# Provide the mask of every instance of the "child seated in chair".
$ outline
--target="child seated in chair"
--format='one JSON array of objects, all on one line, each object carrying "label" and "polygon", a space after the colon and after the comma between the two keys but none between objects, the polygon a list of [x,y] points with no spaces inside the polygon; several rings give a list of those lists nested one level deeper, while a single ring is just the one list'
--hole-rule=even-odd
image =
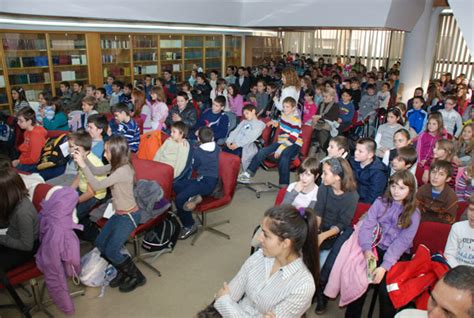
[{"label": "child seated in chair", "polygon": [[[212,103],[212,107],[203,112],[197,123],[195,127],[196,133],[202,127],[206,126],[212,129],[214,136],[214,140],[219,144],[223,144],[224,140],[227,136],[229,125],[229,117],[225,114],[224,109],[226,104],[226,100],[224,96],[217,96]],[[191,135],[189,139],[196,139],[197,135]]]},{"label": "child seated in chair", "polygon": [[422,214],[422,221],[431,221],[452,224],[455,220],[458,207],[457,197],[453,189],[448,184],[451,178],[452,172],[452,167],[449,161],[443,160],[435,160],[430,167],[429,183],[422,186],[418,189],[416,196],[419,208]]},{"label": "child seated in chair", "polygon": [[[87,241],[94,242],[99,232],[95,224],[92,223],[89,218],[89,213],[91,209],[106,197],[107,192],[105,188],[100,190],[94,191],[88,182],[86,177],[82,169],[78,167],[78,173],[71,185],[72,188],[77,190],[79,197],[77,208],[77,215],[80,224],[84,225],[84,231],[77,231],[81,238]],[[75,151],[79,152],[83,157],[88,159],[90,163],[96,167],[104,166],[102,160],[91,151],[92,145],[92,138],[87,132],[77,132],[75,133],[71,133],[68,138],[69,148],[69,152],[72,153]],[[100,181],[106,178],[106,174],[101,176],[96,176],[96,179]]]},{"label": "child seated in chair", "polygon": [[280,130],[277,142],[259,150],[252,160],[247,170],[240,174],[238,180],[241,183],[251,183],[251,179],[255,174],[260,164],[269,156],[273,154],[274,158],[278,161],[279,179],[279,183],[281,187],[289,185],[291,160],[297,156],[303,143],[301,135],[301,121],[300,116],[297,110],[297,105],[296,100],[291,97],[288,97],[283,100],[283,111],[278,121],[273,120],[267,123],[267,126],[280,127]]},{"label": "child seated in chair", "polygon": [[320,175],[320,169],[317,158],[309,157],[301,164],[298,172],[299,180],[289,185],[286,191],[282,204],[290,204],[298,208],[310,208],[314,210],[316,205],[318,189],[318,185],[316,184],[316,180]]},{"label": "child seated in chair", "polygon": [[214,141],[214,137],[212,129],[208,127],[201,127],[198,131],[198,138],[199,144],[193,151],[192,167],[196,174],[196,178],[186,179],[176,182],[173,187],[176,194],[176,198],[175,202],[178,211],[178,215],[183,225],[178,239],[186,239],[197,232],[197,226],[191,212],[195,209],[196,205],[202,201],[202,196],[208,195],[212,193],[218,182],[219,172],[219,157],[220,149]]},{"label": "child seated in chair", "polygon": [[131,152],[137,152],[140,140],[140,131],[138,126],[134,119],[130,116],[130,111],[127,105],[122,103],[118,103],[113,107],[113,111],[115,119],[115,122],[113,119],[109,124],[110,128],[113,135],[119,135],[123,136],[127,141]]},{"label": "child seated in chair", "polygon": [[153,160],[159,162],[167,164],[173,167],[174,171],[174,178],[179,177],[186,167],[187,161],[189,155],[190,147],[189,143],[186,139],[188,131],[188,127],[181,121],[177,121],[179,122],[174,122],[171,126],[171,131],[170,138],[167,138],[158,150],[155,155]]},{"label": "child seated in chair", "polygon": [[258,119],[255,105],[246,105],[243,109],[243,115],[245,119],[241,121],[237,127],[230,133],[226,141],[226,145],[223,150],[230,153],[237,155],[242,158],[242,168],[244,172],[247,169],[252,159],[258,151],[258,149],[255,142],[262,133],[265,127],[264,123]]}]

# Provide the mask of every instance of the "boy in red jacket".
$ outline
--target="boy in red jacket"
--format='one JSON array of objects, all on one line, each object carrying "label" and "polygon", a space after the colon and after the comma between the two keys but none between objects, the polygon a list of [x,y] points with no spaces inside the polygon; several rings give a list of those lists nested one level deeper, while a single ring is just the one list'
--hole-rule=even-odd
[{"label": "boy in red jacket", "polygon": [[17,122],[19,127],[24,130],[24,141],[18,148],[20,155],[18,159],[13,161],[12,164],[17,170],[25,172],[35,172],[37,163],[39,162],[42,150],[45,145],[47,137],[47,131],[42,126],[36,125],[36,115],[34,110],[30,107],[26,107],[17,112]]}]

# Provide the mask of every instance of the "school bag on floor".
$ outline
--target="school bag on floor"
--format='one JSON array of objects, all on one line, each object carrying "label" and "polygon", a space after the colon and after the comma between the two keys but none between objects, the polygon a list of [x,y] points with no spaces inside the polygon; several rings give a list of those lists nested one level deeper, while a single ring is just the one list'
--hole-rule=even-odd
[{"label": "school bag on floor", "polygon": [[174,248],[177,242],[181,228],[181,224],[176,214],[167,211],[167,215],[163,222],[159,224],[145,234],[142,245],[142,248],[150,252],[157,252],[161,251],[165,252],[171,252]]},{"label": "school bag on floor", "polygon": [[148,132],[140,136],[140,141],[139,148],[137,153],[138,159],[153,160],[155,155],[157,151],[162,145],[161,132],[159,129],[154,131]]},{"label": "school bag on floor", "polygon": [[39,170],[43,170],[60,166],[66,165],[68,160],[68,153],[65,157],[60,145],[66,144],[68,140],[66,132],[55,138],[49,138],[46,143],[42,151],[39,163],[38,162],[37,169]]}]

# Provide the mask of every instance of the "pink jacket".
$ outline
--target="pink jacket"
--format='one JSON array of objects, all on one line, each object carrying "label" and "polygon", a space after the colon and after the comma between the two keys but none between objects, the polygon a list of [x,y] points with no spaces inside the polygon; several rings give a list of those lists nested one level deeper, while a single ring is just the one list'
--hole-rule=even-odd
[{"label": "pink jacket", "polygon": [[324,294],[330,298],[336,298],[340,292],[340,299],[339,306],[345,306],[361,297],[365,293],[368,288],[367,268],[365,259],[361,248],[358,241],[360,222],[355,227],[354,231],[348,240],[343,244],[334,264],[329,277],[328,283],[325,288]]},{"label": "pink jacket", "polygon": [[40,241],[41,243],[36,255],[36,263],[39,270],[44,273],[45,281],[48,292],[56,305],[66,314],[71,315],[75,313],[74,304],[69,293],[67,279],[67,277],[71,277],[80,273],[80,243],[73,229],[78,229],[82,230],[83,226],[73,223],[72,214],[78,201],[78,195],[76,191],[69,187],[64,187],[54,192],[50,198],[41,202],[40,223]]},{"label": "pink jacket", "polygon": [[237,116],[239,117],[242,116],[242,108],[244,107],[244,103],[242,95],[238,94],[234,97],[232,97],[229,93],[228,95],[229,107],[232,112]]},{"label": "pink jacket", "polygon": [[149,106],[150,110],[150,115],[146,117],[144,124],[144,131],[146,132],[154,130],[161,130],[165,126],[164,122],[168,116],[168,107],[165,103],[161,102],[157,102],[151,103],[147,101],[147,105]]}]

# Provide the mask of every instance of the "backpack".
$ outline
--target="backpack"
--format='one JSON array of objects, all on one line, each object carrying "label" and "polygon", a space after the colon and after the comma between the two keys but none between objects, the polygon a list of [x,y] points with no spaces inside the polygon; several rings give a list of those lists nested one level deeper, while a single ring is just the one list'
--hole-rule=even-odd
[{"label": "backpack", "polygon": [[64,156],[63,152],[60,146],[67,142],[68,138],[66,133],[64,133],[59,136],[55,138],[49,138],[46,143],[42,151],[39,163],[38,162],[37,169],[39,170],[43,170],[55,167],[66,165],[68,160],[69,155]]},{"label": "backpack", "polygon": [[171,252],[174,248],[177,242],[181,228],[181,224],[177,215],[169,211],[166,217],[163,222],[160,223],[152,229],[145,234],[142,245],[142,248],[150,252],[155,252],[159,251],[166,252]]},{"label": "backpack", "polygon": [[159,129],[154,131],[148,132],[140,136],[140,141],[139,148],[137,153],[138,159],[153,160],[155,155],[157,151],[162,145],[161,132]]}]

